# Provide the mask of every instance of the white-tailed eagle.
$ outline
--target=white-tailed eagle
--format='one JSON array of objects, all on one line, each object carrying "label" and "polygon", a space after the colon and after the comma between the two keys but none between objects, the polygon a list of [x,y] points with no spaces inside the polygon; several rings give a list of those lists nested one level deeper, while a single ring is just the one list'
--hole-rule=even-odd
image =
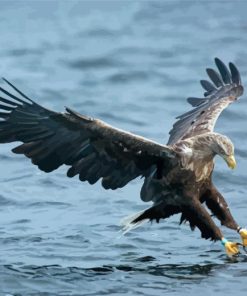
[{"label": "white-tailed eagle", "polygon": [[180,222],[188,221],[192,229],[199,227],[202,238],[221,241],[225,247],[228,255],[233,255],[239,252],[238,243],[230,242],[225,239],[220,229],[214,222],[206,207],[220,220],[223,225],[239,232],[241,236],[243,246],[247,246],[247,230],[241,228],[232,216],[225,200],[213,184],[212,179],[212,174],[214,166],[214,158],[217,154],[224,159],[230,168],[234,168],[236,164],[234,156],[234,146],[228,137],[214,132],[214,127],[218,117],[225,108],[243,94],[243,87],[241,83],[239,71],[233,63],[229,63],[229,68],[216,57],[215,61],[218,71],[207,69],[208,75],[211,81],[201,80],[201,84],[205,91],[203,98],[187,98],[188,102],[193,106],[192,110],[178,117],[171,131],[168,143],[164,145],[113,127],[100,120],[89,117],[67,108],[63,114],[49,110],[41,106],[32,100],[5,79],[3,80],[15,91],[15,95],[0,86],[0,143],[19,141],[24,143],[12,150],[15,154],[22,154],[31,159],[33,164],[37,165],[39,169],[47,173],[57,169],[64,164],[68,166],[67,177],[73,177],[79,174],[79,179],[93,184],[100,180],[104,189],[116,189],[124,186],[130,181],[139,176],[144,177],[144,183],[141,190],[141,199],[146,202],[153,201],[153,205],[146,210],[133,216],[126,221],[125,230],[138,226],[144,221],[165,219],[174,214],[182,213]]}]

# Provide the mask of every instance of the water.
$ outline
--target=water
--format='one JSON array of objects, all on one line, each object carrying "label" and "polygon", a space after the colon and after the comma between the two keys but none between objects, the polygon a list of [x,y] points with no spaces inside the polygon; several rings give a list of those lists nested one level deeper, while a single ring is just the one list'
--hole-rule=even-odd
[{"label": "water", "polygon": [[[243,82],[247,80],[246,53],[247,36],[246,1],[171,1],[153,2],[139,1],[89,2],[59,1],[27,2],[1,1],[0,22],[0,72],[30,96],[47,107],[62,111],[65,106],[69,106],[85,114],[100,118],[118,127],[132,131],[160,142],[166,142],[174,117],[189,109],[184,99],[189,96],[200,96],[202,91],[197,81],[206,77],[204,69],[213,66],[213,59],[216,55],[225,61],[234,61],[240,69]],[[187,225],[178,226],[178,215],[157,225],[148,224],[122,237],[119,232],[119,221],[127,215],[148,207],[138,198],[142,181],[137,179],[124,188],[114,191],[104,191],[99,184],[93,186],[65,177],[66,167],[49,174],[42,173],[25,158],[10,153],[13,144],[0,146],[1,179],[0,203],[0,295],[182,295],[195,295],[207,291],[208,295],[246,294],[246,259],[244,255],[234,262],[226,258],[222,246],[201,239],[199,231],[191,232]],[[217,123],[217,131],[228,135],[235,142],[238,165],[236,172],[229,171],[222,159],[217,159],[214,177],[215,182],[228,201],[234,215],[242,226],[246,225],[246,197],[247,133],[246,128],[247,102],[244,98],[226,110]],[[227,239],[239,239],[238,235],[227,229],[223,229]]]}]

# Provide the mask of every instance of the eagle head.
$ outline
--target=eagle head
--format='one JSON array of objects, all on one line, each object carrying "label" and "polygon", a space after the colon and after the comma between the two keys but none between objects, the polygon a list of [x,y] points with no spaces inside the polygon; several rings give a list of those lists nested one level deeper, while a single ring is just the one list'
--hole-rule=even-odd
[{"label": "eagle head", "polygon": [[229,168],[234,169],[236,166],[236,161],[234,155],[234,146],[231,140],[227,137],[223,135],[214,133],[214,140],[211,147],[214,153],[217,154],[223,158],[226,162]]}]

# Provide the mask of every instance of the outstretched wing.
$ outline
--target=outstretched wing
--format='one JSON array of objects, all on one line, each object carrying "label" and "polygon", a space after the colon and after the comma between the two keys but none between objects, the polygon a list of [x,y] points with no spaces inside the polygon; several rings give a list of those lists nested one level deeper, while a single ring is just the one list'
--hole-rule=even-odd
[{"label": "outstretched wing", "polygon": [[202,86],[206,91],[204,94],[204,98],[195,98],[191,97],[186,100],[194,107],[194,109],[177,117],[178,121],[174,124],[172,129],[169,134],[171,134],[167,145],[172,145],[179,140],[184,139],[207,132],[213,131],[217,119],[221,113],[230,103],[234,102],[237,98],[243,94],[243,86],[241,85],[241,81],[239,71],[233,63],[229,63],[229,70],[222,61],[215,57],[215,62],[218,69],[219,73],[212,69],[206,69],[208,75],[212,82],[205,80],[200,81]]},{"label": "outstretched wing", "polygon": [[19,95],[18,97],[12,94],[1,87],[0,106],[0,143],[7,143],[20,140],[23,144],[13,149],[13,153],[22,154],[32,159],[32,163],[36,165],[42,170],[46,172],[50,172],[65,164],[70,166],[67,176],[72,177],[78,174],[81,181],[87,181],[92,184],[96,182],[102,177],[102,187],[114,189],[124,186],[131,180],[139,176],[145,176],[148,172],[151,166],[158,165],[167,159],[168,162],[173,153],[168,147],[144,138],[112,127],[102,121],[84,116],[68,108],[66,113],[58,113],[44,108],[36,103],[21,92],[8,81],[4,79]]}]

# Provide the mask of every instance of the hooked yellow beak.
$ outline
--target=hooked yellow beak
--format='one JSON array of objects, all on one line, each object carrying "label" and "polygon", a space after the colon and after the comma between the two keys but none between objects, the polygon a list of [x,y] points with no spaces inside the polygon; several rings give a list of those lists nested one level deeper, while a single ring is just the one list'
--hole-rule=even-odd
[{"label": "hooked yellow beak", "polygon": [[226,162],[229,168],[234,169],[236,166],[236,161],[234,155],[229,155],[231,156],[225,156],[224,159]]}]

